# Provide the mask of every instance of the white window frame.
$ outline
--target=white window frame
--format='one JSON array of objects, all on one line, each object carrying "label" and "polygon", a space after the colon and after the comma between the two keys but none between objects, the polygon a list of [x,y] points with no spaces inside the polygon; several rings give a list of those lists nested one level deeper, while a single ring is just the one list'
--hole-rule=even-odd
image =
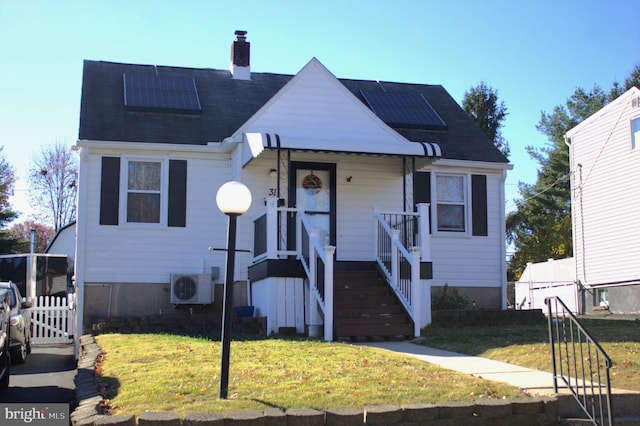
[{"label": "white window frame", "polygon": [[[159,156],[123,156],[121,159],[120,196],[119,223],[126,227],[159,228],[167,227],[168,181],[168,158]],[[128,183],[129,162],[145,162],[160,163],[161,170],[160,175],[160,188],[159,192],[160,198],[159,208],[160,208],[159,222],[129,222],[127,213],[128,209],[128,196],[129,192]]]},{"label": "white window frame", "polygon": [[594,293],[594,306],[607,307],[608,309],[609,305],[609,297],[608,288],[596,288]]},{"label": "white window frame", "polygon": [[[431,180],[432,208],[432,235],[438,235],[450,237],[467,237],[471,236],[471,174],[467,172],[449,172],[433,171],[433,177]],[[439,203],[437,189],[438,176],[443,177],[462,177],[464,187],[463,192],[464,201],[459,205],[462,205],[464,210],[464,231],[444,230],[439,230],[438,225],[438,207]]]},{"label": "white window frame", "polygon": [[631,146],[631,150],[634,151],[640,149],[640,116],[630,118],[630,130]]}]

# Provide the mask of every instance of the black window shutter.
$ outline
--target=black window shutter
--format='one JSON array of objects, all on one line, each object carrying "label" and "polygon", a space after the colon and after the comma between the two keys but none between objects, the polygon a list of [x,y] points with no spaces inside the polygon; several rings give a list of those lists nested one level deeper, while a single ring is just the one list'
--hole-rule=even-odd
[{"label": "black window shutter", "polygon": [[101,183],[100,194],[100,216],[99,221],[100,225],[118,225],[119,199],[120,175],[120,157],[102,157]]},{"label": "black window shutter", "polygon": [[[417,211],[417,204],[422,203],[431,203],[431,172],[414,172],[413,183],[413,189],[414,211]],[[429,221],[431,224],[431,209],[429,209]],[[431,226],[428,232],[431,233]]]},{"label": "black window shutter", "polygon": [[415,172],[413,182],[413,189],[414,209],[417,204],[422,203],[431,203],[431,186],[430,182],[431,172]]},{"label": "black window shutter", "polygon": [[169,160],[169,183],[168,206],[168,227],[186,227],[186,208],[187,178],[187,160]]},{"label": "black window shutter", "polygon": [[477,236],[488,236],[487,204],[487,188],[486,175],[472,175],[471,179],[472,189],[472,235]]}]

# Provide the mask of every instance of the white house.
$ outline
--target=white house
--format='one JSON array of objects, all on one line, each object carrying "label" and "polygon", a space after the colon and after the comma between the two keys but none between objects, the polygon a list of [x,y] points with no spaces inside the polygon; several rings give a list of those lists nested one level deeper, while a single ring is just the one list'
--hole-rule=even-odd
[{"label": "white house", "polygon": [[608,306],[613,313],[640,313],[640,243],[640,89],[634,87],[629,90],[568,132],[565,139],[570,148],[570,158],[574,256],[576,267],[576,279],[584,290],[584,309],[587,313],[597,306]]},{"label": "white house", "polygon": [[[79,139],[79,185],[75,265],[80,325],[105,316],[137,316],[202,304],[216,309],[217,293],[210,284],[222,284],[228,221],[215,205],[216,190],[228,180],[241,181],[251,190],[253,202],[248,212],[239,217],[235,276],[236,304],[255,306],[255,315],[267,318],[268,333],[289,327],[321,334],[327,339],[358,335],[413,335],[430,322],[430,291],[448,284],[471,297],[479,308],[506,308],[504,180],[511,165],[441,86],[360,80],[338,79],[314,57],[295,75],[251,72],[246,32],[238,31],[232,46],[230,70],[201,69],[88,61],[84,63]],[[361,309],[354,303],[380,282],[385,287],[369,299],[374,306]],[[371,310],[390,304],[388,297],[398,302],[398,313]]]},{"label": "white house", "polygon": [[72,261],[73,261],[75,254],[76,234],[75,236],[76,225],[75,221],[73,221],[58,230],[51,241],[45,249],[44,253],[59,254],[64,254]]}]

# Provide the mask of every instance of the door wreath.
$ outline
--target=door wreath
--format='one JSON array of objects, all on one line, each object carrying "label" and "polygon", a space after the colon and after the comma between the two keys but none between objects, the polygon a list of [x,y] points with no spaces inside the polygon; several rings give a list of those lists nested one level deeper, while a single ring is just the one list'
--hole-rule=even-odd
[{"label": "door wreath", "polygon": [[312,173],[306,176],[305,176],[302,182],[302,186],[308,194],[313,195],[318,193],[322,188],[323,184],[321,179],[317,176]]}]

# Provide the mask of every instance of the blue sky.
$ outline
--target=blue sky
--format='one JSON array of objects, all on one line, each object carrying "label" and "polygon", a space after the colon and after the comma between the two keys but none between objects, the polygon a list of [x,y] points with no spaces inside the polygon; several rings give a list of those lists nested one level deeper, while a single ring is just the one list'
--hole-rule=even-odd
[{"label": "blue sky", "polygon": [[25,178],[32,158],[44,147],[58,141],[74,144],[77,137],[83,59],[134,63],[227,69],[231,42],[237,29],[247,30],[251,48],[252,71],[295,74],[314,56],[339,78],[373,79],[443,85],[460,104],[465,91],[483,81],[496,90],[509,111],[502,133],[510,144],[513,167],[507,181],[507,211],[513,209],[519,181],[535,182],[537,164],[526,154],[525,146],[544,147],[547,139],[535,129],[542,111],[550,113],[556,105],[562,105],[578,86],[589,90],[595,83],[608,90],[614,81],[623,81],[640,61],[640,0],[595,1],[591,0],[460,0],[456,1],[412,0],[224,1],[112,0],[70,1],[0,0],[0,143],[6,160],[13,165],[19,180],[12,202],[14,209],[24,213],[21,220],[29,218]]}]

